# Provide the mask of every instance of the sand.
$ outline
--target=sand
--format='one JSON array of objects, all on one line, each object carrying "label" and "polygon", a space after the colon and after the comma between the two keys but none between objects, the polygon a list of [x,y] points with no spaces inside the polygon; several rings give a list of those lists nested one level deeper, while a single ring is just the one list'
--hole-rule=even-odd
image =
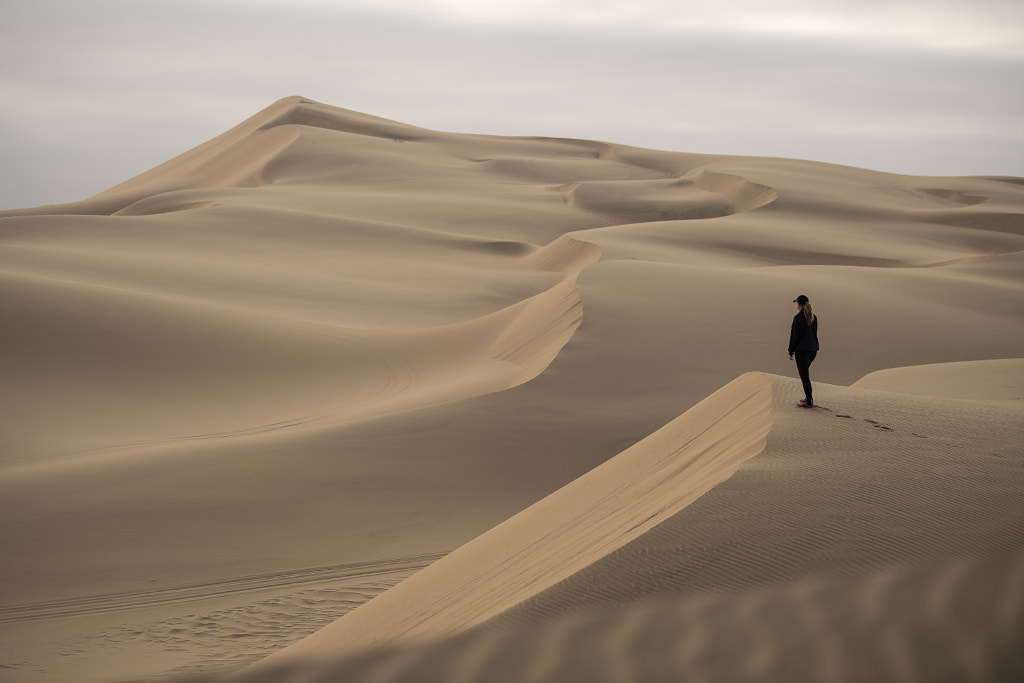
[{"label": "sand", "polygon": [[[1024,182],[1019,179],[910,177],[795,160],[671,153],[589,141],[441,133],[289,97],[214,140],[85,202],[0,213],[3,423],[0,433],[0,643],[0,681],[172,680],[186,673],[240,671],[238,680],[274,680],[321,665],[360,680],[530,680],[650,680],[657,675],[760,680],[934,680],[938,675],[996,681],[1020,670],[1011,647],[1021,637],[1024,529]],[[797,293],[808,294],[821,318],[822,352],[812,368],[820,408],[798,410],[799,383],[784,348]]]}]

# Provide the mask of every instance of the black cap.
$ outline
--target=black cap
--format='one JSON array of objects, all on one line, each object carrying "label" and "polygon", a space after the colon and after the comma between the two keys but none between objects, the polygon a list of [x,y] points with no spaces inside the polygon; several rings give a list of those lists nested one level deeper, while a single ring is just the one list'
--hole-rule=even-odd
[{"label": "black cap", "polygon": [[801,294],[793,302],[801,304],[805,304],[809,303],[809,298],[805,295]]}]

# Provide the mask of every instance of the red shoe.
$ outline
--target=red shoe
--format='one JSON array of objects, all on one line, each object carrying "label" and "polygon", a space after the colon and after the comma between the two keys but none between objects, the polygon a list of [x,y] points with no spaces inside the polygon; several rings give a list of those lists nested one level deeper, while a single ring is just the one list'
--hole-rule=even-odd
[{"label": "red shoe", "polygon": [[798,407],[805,408],[812,408],[814,407],[813,403],[809,403],[805,400],[807,399],[803,399],[798,403]]}]

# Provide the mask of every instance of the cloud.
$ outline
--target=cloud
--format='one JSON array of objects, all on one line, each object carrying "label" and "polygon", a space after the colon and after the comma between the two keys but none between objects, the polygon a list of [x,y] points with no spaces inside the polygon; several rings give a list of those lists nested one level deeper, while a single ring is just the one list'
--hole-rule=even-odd
[{"label": "cloud", "polygon": [[[8,152],[0,162],[0,208],[79,199],[109,187],[223,131],[282,96],[294,94],[430,128],[462,132],[583,137],[683,151],[810,158],[902,172],[946,174],[1024,174],[1023,96],[1019,76],[1024,59],[991,52],[836,39],[812,33],[734,30],[707,11],[700,28],[646,20],[661,6],[672,17],[677,3],[637,2],[630,21],[611,22],[622,3],[586,3],[597,17],[588,23],[505,21],[461,15],[460,3],[428,2],[414,13],[397,0],[383,10],[331,3],[218,2],[95,0],[89,3],[37,0],[1,10],[0,143]],[[497,9],[522,13],[545,4],[540,0]],[[566,17],[583,5],[556,3]],[[783,3],[796,13],[805,3]]]},{"label": "cloud", "polygon": [[[727,3],[700,0],[504,0],[355,0],[348,4],[453,21],[536,26],[609,26],[673,32],[707,32],[786,37],[810,37],[864,44],[968,50],[1007,56],[1024,56],[1021,28],[1024,24],[1024,5],[1016,0],[979,0],[970,4],[957,0],[772,0],[733,0]],[[328,0],[299,0],[308,4],[325,5]],[[262,0],[270,5],[277,0]]]}]

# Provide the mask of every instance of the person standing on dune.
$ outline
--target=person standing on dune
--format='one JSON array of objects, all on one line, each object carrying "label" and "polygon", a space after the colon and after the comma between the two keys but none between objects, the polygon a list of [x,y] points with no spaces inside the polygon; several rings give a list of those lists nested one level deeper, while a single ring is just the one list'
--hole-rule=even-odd
[{"label": "person standing on dune", "polygon": [[811,383],[809,373],[809,367],[814,360],[819,349],[818,333],[818,321],[807,296],[801,294],[794,301],[799,309],[792,322],[788,351],[790,360],[795,360],[804,389],[805,397],[798,405],[799,407],[814,408]]}]

